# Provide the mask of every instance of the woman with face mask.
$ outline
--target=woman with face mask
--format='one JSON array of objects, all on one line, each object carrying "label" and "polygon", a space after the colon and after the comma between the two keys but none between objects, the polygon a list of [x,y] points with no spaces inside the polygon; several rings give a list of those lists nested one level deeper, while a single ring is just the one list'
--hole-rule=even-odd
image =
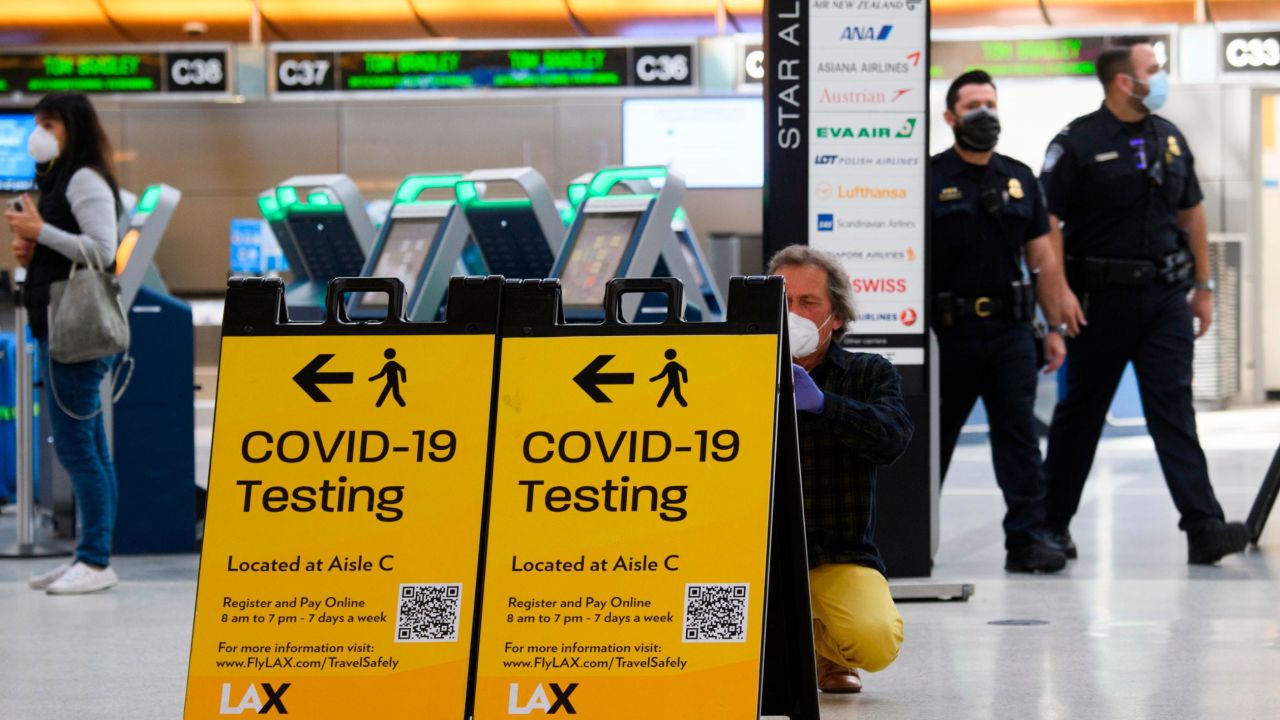
[{"label": "woman with face mask", "polygon": [[109,564],[117,501],[117,482],[102,417],[99,387],[115,361],[111,358],[78,363],[61,363],[49,357],[47,345],[50,286],[68,277],[73,265],[86,266],[89,255],[98,266],[113,267],[117,241],[118,188],[111,166],[110,148],[93,107],[83,94],[68,93],[46,95],[34,108],[37,125],[27,144],[35,163],[39,201],[26,194],[4,216],[13,235],[12,248],[17,261],[28,269],[23,293],[31,330],[38,343],[46,396],[43,406],[50,412],[55,452],[72,479],[81,533],[74,560],[30,579],[30,587],[53,594],[78,594],[109,589],[118,581]]}]

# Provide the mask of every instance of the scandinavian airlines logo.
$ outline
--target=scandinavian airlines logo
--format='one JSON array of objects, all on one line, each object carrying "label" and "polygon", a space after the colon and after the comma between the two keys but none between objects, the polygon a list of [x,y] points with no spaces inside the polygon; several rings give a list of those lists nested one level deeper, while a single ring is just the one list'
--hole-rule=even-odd
[{"label": "scandinavian airlines logo", "polygon": [[819,232],[832,232],[835,227],[834,214],[819,214],[817,220],[817,228]]},{"label": "scandinavian airlines logo", "polygon": [[261,684],[262,694],[259,694],[258,685],[249,684],[236,705],[231,704],[233,693],[232,683],[223,683],[221,692],[220,715],[239,715],[249,711],[255,714],[268,714],[274,712],[280,714],[289,714],[281,698],[292,684],[284,683],[277,688],[265,683]]},{"label": "scandinavian airlines logo", "polygon": [[848,26],[844,27],[839,38],[844,41],[867,42],[880,42],[888,40],[894,28],[894,25],[885,25],[881,26]]},{"label": "scandinavian airlines logo", "polygon": [[521,690],[519,683],[510,683],[509,692],[508,715],[528,715],[537,710],[547,715],[556,714],[562,711],[566,714],[576,714],[576,710],[568,698],[577,688],[579,683],[572,683],[562,689],[557,683],[549,683],[548,686],[554,698],[553,703],[542,683],[536,685],[525,702],[521,700]]}]

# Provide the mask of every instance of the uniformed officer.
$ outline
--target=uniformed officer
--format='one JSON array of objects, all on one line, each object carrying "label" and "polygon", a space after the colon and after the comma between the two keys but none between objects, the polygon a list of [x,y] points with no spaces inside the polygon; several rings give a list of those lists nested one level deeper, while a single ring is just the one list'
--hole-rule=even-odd
[{"label": "uniformed officer", "polygon": [[[1062,550],[1046,542],[1044,507],[1045,483],[1033,412],[1037,383],[1038,339],[1033,329],[1037,288],[1046,317],[1057,329],[1043,340],[1048,373],[1058,369],[1065,355],[1064,328],[1059,321],[1059,304],[1064,292],[1061,268],[1048,237],[1048,221],[1040,187],[1032,170],[1022,163],[993,151],[1000,133],[996,89],[989,74],[976,69],[959,76],[947,90],[945,120],[955,130],[955,145],[931,160],[932,238],[931,268],[935,291],[933,321],[940,347],[942,475],[947,471],[960,431],[977,398],[982,396],[989,418],[991,447],[996,478],[1005,498],[1006,570],[1018,572],[1057,572],[1068,562]],[[1023,258],[1029,267],[1040,272],[1038,284],[1024,279]]]},{"label": "uniformed officer", "polygon": [[1168,98],[1168,78],[1148,40],[1131,39],[1103,51],[1096,62],[1097,73],[1106,93],[1101,108],[1070,123],[1049,145],[1042,174],[1055,244],[1065,250],[1065,265],[1070,288],[1063,300],[1070,335],[1065,398],[1058,404],[1052,421],[1047,456],[1047,518],[1055,541],[1071,558],[1077,555],[1067,527],[1077,510],[1110,403],[1127,362],[1134,363],[1147,424],[1173,499],[1181,517],[1179,527],[1187,532],[1190,563],[1210,564],[1245,547],[1250,536],[1243,523],[1227,523],[1211,486],[1205,457],[1198,440],[1192,401],[1193,315],[1202,335],[1211,323],[1213,285],[1209,273],[1206,221],[1191,149],[1174,124],[1154,114]]}]

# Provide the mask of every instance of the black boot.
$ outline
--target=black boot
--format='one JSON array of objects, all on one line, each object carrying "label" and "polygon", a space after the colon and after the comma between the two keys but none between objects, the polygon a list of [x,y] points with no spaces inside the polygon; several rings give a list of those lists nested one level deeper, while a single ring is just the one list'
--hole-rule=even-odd
[{"label": "black boot", "polygon": [[1078,555],[1077,549],[1068,530],[1050,530],[1046,535],[1046,541],[1050,546],[1059,550],[1069,559],[1076,559]]},{"label": "black boot", "polygon": [[1062,551],[1044,542],[1039,541],[1007,550],[1005,569],[1010,572],[1031,573],[1039,572],[1046,573],[1053,573],[1061,570],[1067,565],[1067,557]]},{"label": "black boot", "polygon": [[1226,522],[1213,519],[1187,531],[1188,545],[1188,563],[1193,564],[1213,565],[1229,554],[1243,551],[1250,542],[1251,534],[1247,526],[1241,522]]}]

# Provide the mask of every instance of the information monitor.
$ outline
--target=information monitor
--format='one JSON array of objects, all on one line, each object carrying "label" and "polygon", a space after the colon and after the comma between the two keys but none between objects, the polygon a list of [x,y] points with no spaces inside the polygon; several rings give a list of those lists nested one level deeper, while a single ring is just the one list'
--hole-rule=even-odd
[{"label": "information monitor", "polygon": [[0,108],[0,193],[22,193],[34,189],[35,163],[28,152],[28,138],[36,126],[35,119],[30,109],[12,108]]},{"label": "information monitor", "polygon": [[636,232],[642,213],[630,211],[626,212],[591,212],[584,215],[567,260],[560,275],[563,305],[568,309],[587,308],[599,308],[603,303],[607,282],[622,275],[621,271],[631,255]]}]

